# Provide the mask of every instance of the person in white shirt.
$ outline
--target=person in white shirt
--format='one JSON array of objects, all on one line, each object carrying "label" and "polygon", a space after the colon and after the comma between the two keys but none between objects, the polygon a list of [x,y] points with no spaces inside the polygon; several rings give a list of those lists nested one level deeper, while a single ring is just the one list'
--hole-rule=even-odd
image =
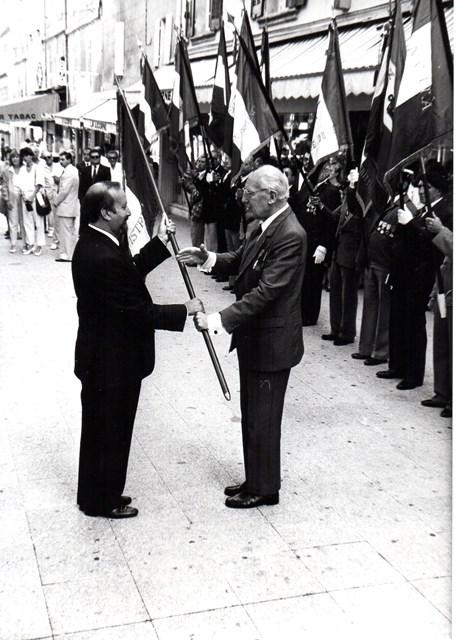
[{"label": "person in white shirt", "polygon": [[22,203],[21,192],[19,182],[19,174],[21,167],[21,161],[19,152],[14,149],[10,152],[9,159],[9,164],[5,167],[2,179],[2,196],[7,208],[8,225],[10,240],[10,253],[15,253],[17,249],[16,246],[20,226],[22,230],[22,235],[25,243],[25,233],[23,232],[22,207]]},{"label": "person in white shirt", "polygon": [[110,150],[107,154],[107,158],[109,162],[111,173],[111,182],[118,182],[122,187],[123,179],[123,175],[122,166],[118,159],[119,158],[117,150]]},{"label": "person in white shirt", "polygon": [[37,179],[38,168],[34,161],[35,154],[33,150],[29,148],[23,148],[22,153],[24,163],[19,172],[18,181],[23,203],[23,218],[25,237],[25,244],[22,253],[27,255],[32,253],[37,256],[41,255],[43,246],[45,246],[45,227],[44,218],[38,215],[36,209],[36,194],[40,185]]},{"label": "person in white shirt", "polygon": [[77,224],[79,220],[80,210],[80,206],[78,198],[79,180],[79,173],[75,166],[71,163],[72,157],[69,152],[62,152],[60,155],[60,163],[63,169],[55,198],[56,212],[56,216],[58,220],[58,230],[59,256],[55,261],[62,262],[71,262],[72,255],[77,238]]}]

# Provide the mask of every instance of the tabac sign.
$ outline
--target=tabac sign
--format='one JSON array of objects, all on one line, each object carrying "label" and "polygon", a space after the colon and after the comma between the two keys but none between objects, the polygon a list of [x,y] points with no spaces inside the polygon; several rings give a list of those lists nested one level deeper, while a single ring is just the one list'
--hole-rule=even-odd
[{"label": "tabac sign", "polygon": [[35,121],[53,120],[53,114],[59,110],[59,99],[57,93],[51,93],[25,97],[17,101],[0,104],[0,123],[9,123]]}]

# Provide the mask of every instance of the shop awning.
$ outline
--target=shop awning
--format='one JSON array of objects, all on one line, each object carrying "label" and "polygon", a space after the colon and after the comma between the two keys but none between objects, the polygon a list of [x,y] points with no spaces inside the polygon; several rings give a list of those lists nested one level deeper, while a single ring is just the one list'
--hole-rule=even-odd
[{"label": "shop awning", "polygon": [[57,124],[64,126],[75,128],[80,128],[82,119],[84,115],[115,96],[114,90],[93,93],[85,100],[77,103],[59,112],[54,114],[54,119]]},{"label": "shop awning", "polygon": [[[54,114],[54,119],[57,124],[74,128],[85,128],[115,134],[116,132],[117,113],[116,98],[116,90],[112,89],[107,91],[94,93],[87,100],[79,102],[71,106],[66,109]],[[139,82],[138,89],[131,87],[126,90],[126,97],[131,107],[138,103]]]},{"label": "shop awning", "polygon": [[82,116],[81,121],[85,128],[105,132],[105,133],[116,134],[117,108],[117,102],[115,98],[110,98],[89,111]]},{"label": "shop awning", "polygon": [[9,122],[13,123],[36,121],[51,120],[55,119],[53,115],[58,108],[59,102],[59,97],[57,93],[48,93],[44,94],[39,94],[22,98],[16,101],[0,104],[0,122]]}]

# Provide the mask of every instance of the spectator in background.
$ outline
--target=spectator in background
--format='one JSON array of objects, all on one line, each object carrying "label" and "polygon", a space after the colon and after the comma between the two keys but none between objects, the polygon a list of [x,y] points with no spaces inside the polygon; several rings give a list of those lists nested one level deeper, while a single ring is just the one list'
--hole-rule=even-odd
[{"label": "spectator in background", "polygon": [[91,149],[87,148],[83,150],[82,155],[82,160],[77,163],[76,167],[81,174],[82,169],[90,166],[90,155]]},{"label": "spectator in background", "polygon": [[60,155],[60,163],[63,168],[55,198],[56,214],[58,221],[58,234],[59,256],[55,261],[62,262],[71,262],[73,252],[77,237],[77,222],[79,221],[80,207],[78,198],[79,180],[79,173],[75,166],[71,163],[72,157],[69,152],[62,152]]},{"label": "spectator in background", "polygon": [[15,253],[17,249],[17,243],[18,235],[22,219],[22,198],[19,180],[19,175],[21,167],[21,161],[19,152],[13,148],[9,155],[9,160],[3,172],[2,179],[2,196],[7,209],[7,214],[10,244],[10,253]]},{"label": "spectator in background", "polygon": [[89,187],[98,182],[111,181],[111,172],[109,168],[101,164],[101,154],[97,147],[90,151],[90,167],[84,167],[80,170],[79,177],[79,200],[82,201]]},{"label": "spectator in background", "polygon": [[23,215],[25,238],[25,243],[22,253],[27,255],[32,253],[37,256],[41,255],[43,246],[45,246],[45,224],[44,217],[38,215],[36,209],[36,194],[39,187],[42,186],[39,182],[38,168],[35,162],[35,152],[26,146],[21,153],[24,163],[19,172],[18,177],[19,186],[23,203]]},{"label": "spectator in background", "polygon": [[107,158],[110,166],[111,176],[111,182],[118,182],[122,187],[123,181],[123,175],[122,166],[119,160],[119,153],[115,150],[111,150],[107,152]]}]

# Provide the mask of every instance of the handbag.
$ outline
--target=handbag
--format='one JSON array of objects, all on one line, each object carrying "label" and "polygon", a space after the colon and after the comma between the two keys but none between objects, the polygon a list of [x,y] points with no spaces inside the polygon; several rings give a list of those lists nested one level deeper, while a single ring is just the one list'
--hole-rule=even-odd
[{"label": "handbag", "polygon": [[36,208],[37,214],[43,217],[49,214],[51,210],[51,206],[47,194],[43,191],[38,191],[36,198]]}]

